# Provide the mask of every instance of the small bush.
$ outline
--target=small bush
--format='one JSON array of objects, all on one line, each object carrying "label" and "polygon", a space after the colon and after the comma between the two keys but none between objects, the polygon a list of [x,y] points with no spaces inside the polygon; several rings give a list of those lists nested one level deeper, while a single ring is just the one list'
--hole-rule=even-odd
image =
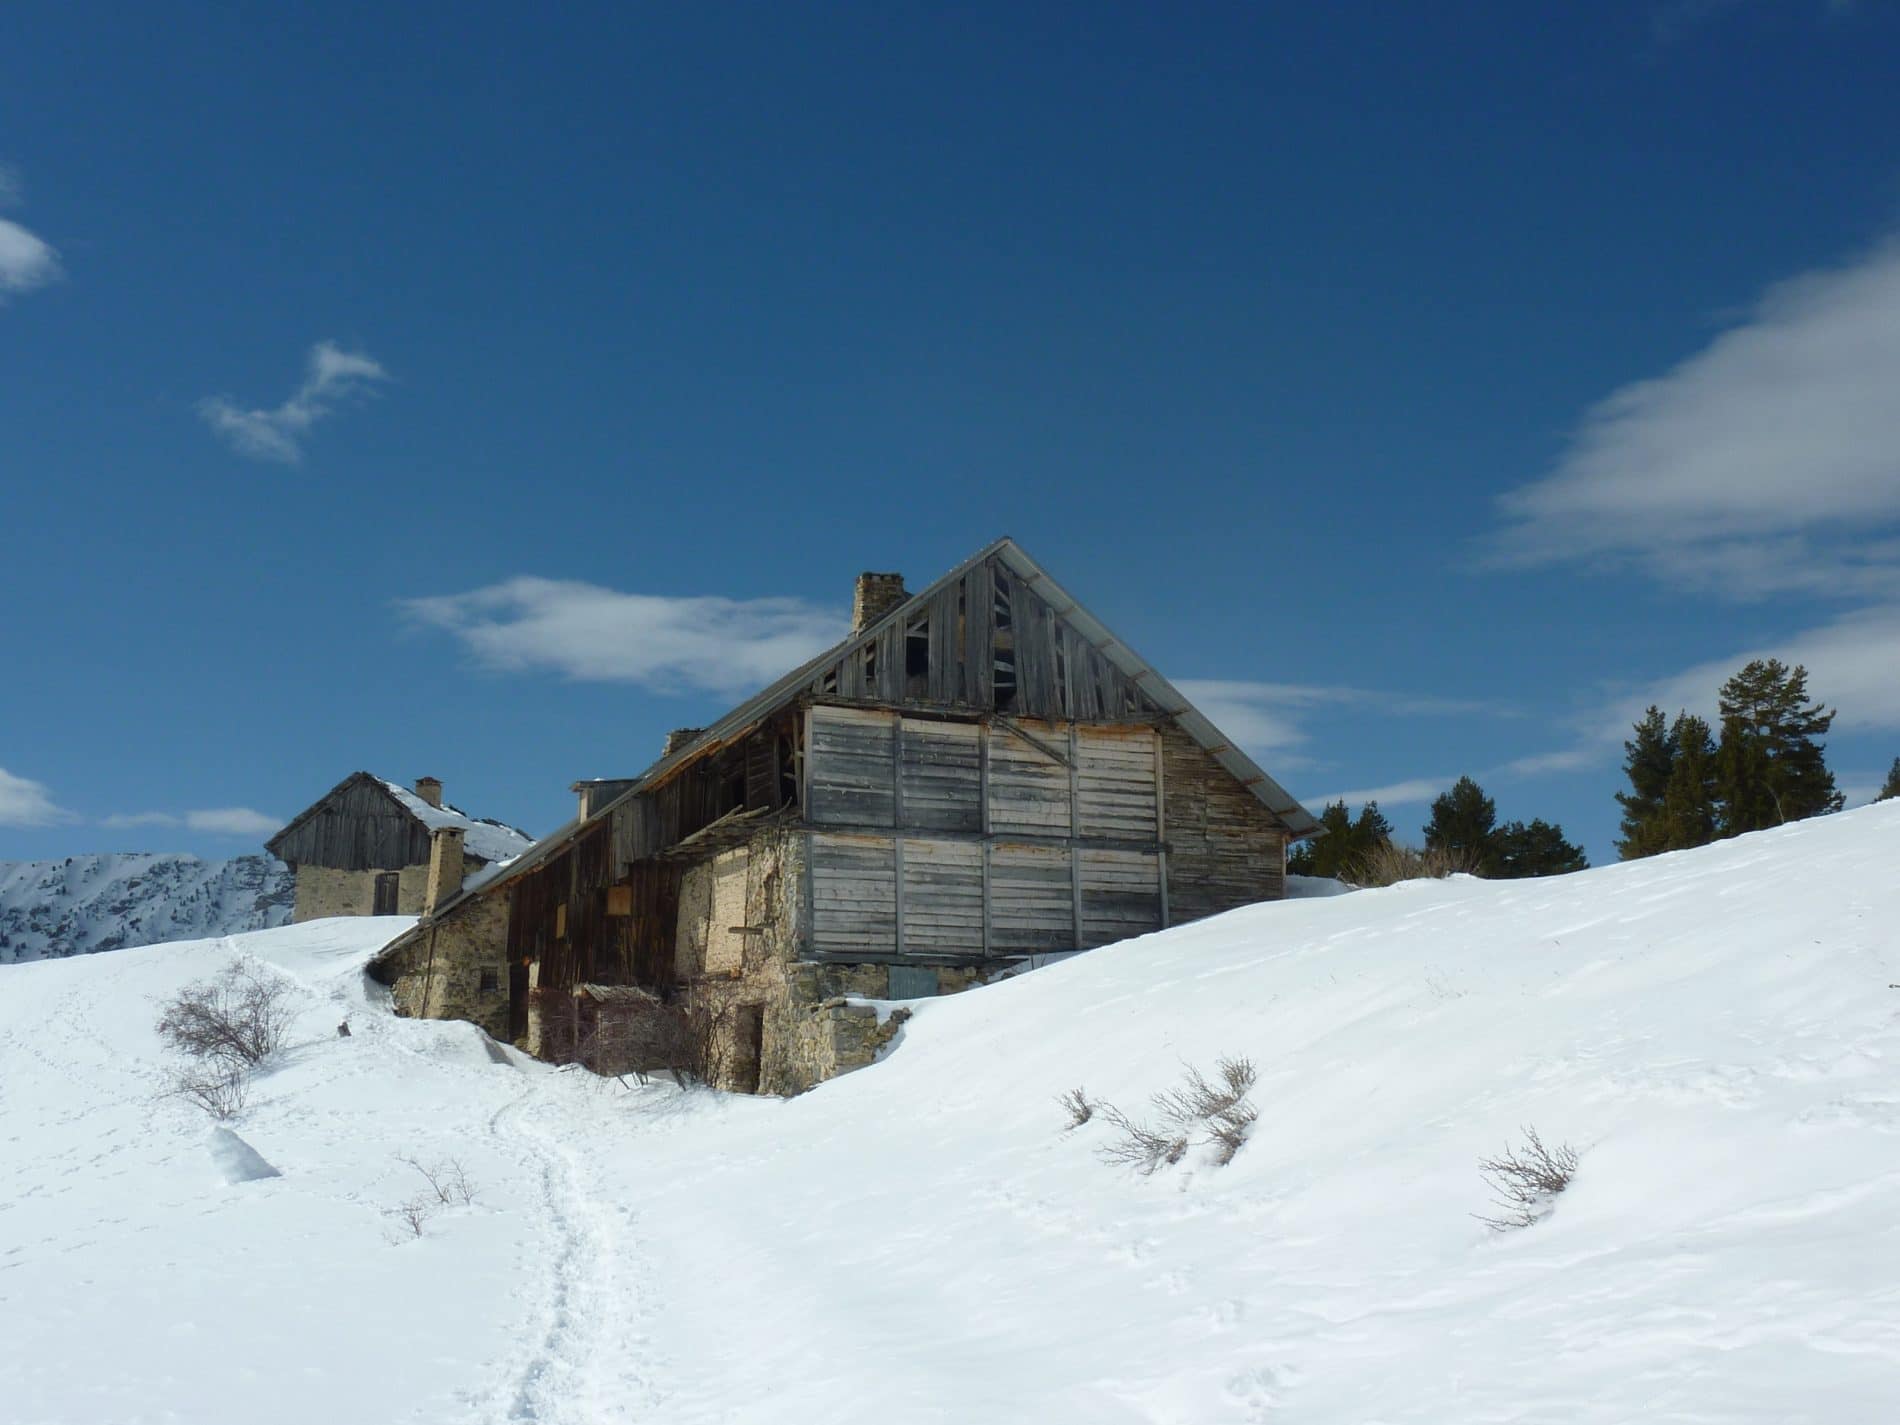
[{"label": "small bush", "polygon": [[1095,1111],[1095,1106],[1088,1098],[1084,1089],[1077,1087],[1060,1096],[1058,1101],[1068,1117],[1067,1129],[1072,1130],[1082,1126],[1091,1120]]},{"label": "small bush", "polygon": [[1414,879],[1442,879],[1455,874],[1477,874],[1479,869],[1476,858],[1468,854],[1442,847],[1421,849],[1390,841],[1383,841],[1342,869],[1342,877],[1352,884],[1366,888],[1384,887]]},{"label": "small bush", "polygon": [[1215,1079],[1188,1065],[1181,1085],[1154,1096],[1152,1102],[1162,1121],[1159,1127],[1135,1121],[1110,1103],[1097,1104],[1102,1118],[1118,1131],[1118,1136],[1099,1151],[1107,1161],[1130,1164],[1145,1175],[1180,1161],[1197,1135],[1213,1150],[1216,1165],[1229,1164],[1242,1148],[1259,1114],[1248,1095],[1257,1081],[1257,1069],[1247,1057],[1218,1059]]},{"label": "small bush", "polygon": [[426,1165],[414,1156],[404,1156],[401,1160],[423,1177],[429,1188],[424,1200],[443,1206],[471,1206],[475,1200],[475,1189],[459,1159],[451,1159],[433,1166]]},{"label": "small bush", "polygon": [[259,1064],[279,1049],[293,1016],[288,1002],[290,985],[252,965],[233,963],[220,976],[185,986],[163,1009],[156,1026],[159,1036],[171,1050],[195,1061],[249,1067]]},{"label": "small bush", "polygon": [[248,1101],[249,1071],[247,1066],[239,1062],[214,1060],[175,1067],[171,1072],[169,1093],[197,1106],[215,1121],[226,1121],[240,1115]]},{"label": "small bush", "polygon": [[428,1197],[418,1197],[397,1207],[385,1210],[384,1215],[396,1223],[397,1239],[422,1237],[427,1223],[436,1209],[436,1204]]},{"label": "small bush", "polygon": [[1544,1144],[1533,1126],[1522,1129],[1526,1144],[1519,1150],[1507,1145],[1501,1156],[1480,1160],[1479,1172],[1493,1192],[1497,1215],[1473,1214],[1494,1231],[1508,1231],[1533,1225],[1551,1213],[1556,1197],[1568,1188],[1577,1168],[1580,1156],[1566,1143],[1551,1149]]}]

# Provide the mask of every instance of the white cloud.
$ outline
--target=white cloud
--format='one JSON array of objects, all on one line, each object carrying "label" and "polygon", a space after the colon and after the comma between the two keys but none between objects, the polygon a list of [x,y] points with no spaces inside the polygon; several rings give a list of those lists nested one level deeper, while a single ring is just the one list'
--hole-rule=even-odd
[{"label": "white cloud", "polygon": [[1505,770],[1519,774],[1592,768],[1618,759],[1634,723],[1652,703],[1672,717],[1681,709],[1715,722],[1719,686],[1750,660],[1772,657],[1807,668],[1810,697],[1839,712],[1832,727],[1839,733],[1900,730],[1900,605],[1863,609],[1801,633],[1695,666],[1634,691],[1614,695],[1576,721],[1577,737],[1569,747],[1510,763]]},{"label": "white cloud", "polygon": [[305,378],[290,398],[276,408],[247,410],[222,395],[201,401],[199,409],[206,422],[241,455],[284,463],[296,463],[302,457],[302,439],[314,424],[342,401],[366,393],[374,384],[389,380],[386,370],[366,353],[345,351],[333,343],[320,340],[308,354]]},{"label": "white cloud", "polygon": [[282,827],[283,820],[249,808],[227,807],[187,811],[181,814],[158,812],[124,813],[107,816],[101,820],[101,825],[111,828],[131,828],[151,826],[179,828],[217,835],[240,836],[268,836]]},{"label": "white cloud", "polygon": [[1813,272],[1769,289],[1746,319],[1659,377],[1624,386],[1586,414],[1566,453],[1549,476],[1503,497],[1508,521],[1496,549],[1504,563],[1631,562],[1668,581],[1747,598],[1790,590],[1881,599],[1900,594],[1900,269],[1899,239],[1838,268]]},{"label": "white cloud", "polygon": [[748,692],[776,679],[845,636],[849,624],[839,611],[792,598],[675,597],[626,593],[586,583],[522,576],[469,592],[407,600],[402,607],[420,622],[449,631],[487,667],[517,672],[550,671],[571,679],[635,683],[663,691],[697,690],[728,694]]},{"label": "white cloud", "polygon": [[1410,779],[1383,786],[1328,793],[1324,797],[1302,798],[1302,804],[1310,808],[1322,807],[1336,801],[1342,801],[1350,807],[1356,807],[1375,800],[1385,807],[1430,802],[1457,780],[1452,777]]},{"label": "white cloud", "polygon": [[[56,249],[19,223],[0,218],[0,303],[10,294],[28,292],[56,280],[62,273]],[[0,165],[0,206],[10,206],[18,201],[20,191],[16,175],[8,168]]]},{"label": "white cloud", "polygon": [[1355,707],[1389,716],[1460,716],[1517,717],[1518,710],[1504,703],[1397,693],[1346,686],[1291,684],[1236,680],[1180,680],[1175,686],[1226,735],[1250,752],[1273,755],[1275,766],[1283,771],[1312,765],[1311,760],[1294,751],[1310,737],[1302,719],[1323,708]]},{"label": "white cloud", "polygon": [[71,814],[56,804],[45,786],[38,782],[14,775],[0,767],[0,826],[32,827],[72,820]]}]

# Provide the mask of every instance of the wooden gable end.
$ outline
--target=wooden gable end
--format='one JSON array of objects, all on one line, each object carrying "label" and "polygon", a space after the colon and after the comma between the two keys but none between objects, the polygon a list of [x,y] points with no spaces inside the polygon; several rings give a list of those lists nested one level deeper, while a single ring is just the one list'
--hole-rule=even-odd
[{"label": "wooden gable end", "polygon": [[1057,613],[1028,579],[993,557],[978,562],[874,626],[818,672],[806,691],[819,700],[1002,713],[1034,718],[1104,722],[1153,720],[1161,711],[1135,682]]},{"label": "wooden gable end", "polygon": [[345,780],[267,843],[267,850],[291,865],[311,865],[351,871],[376,869],[395,870],[429,861],[430,837],[427,827],[397,801],[377,779],[361,772]]}]

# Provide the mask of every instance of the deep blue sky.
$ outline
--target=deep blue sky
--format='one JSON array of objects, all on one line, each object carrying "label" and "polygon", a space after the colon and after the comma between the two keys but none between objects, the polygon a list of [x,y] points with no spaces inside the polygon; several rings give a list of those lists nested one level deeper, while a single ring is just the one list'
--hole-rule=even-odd
[{"label": "deep blue sky", "polygon": [[[1871,3],[1239,6],[498,6],[161,7],[14,1],[0,32],[0,538],[0,858],[174,847],[222,856],[257,845],[239,808],[286,818],[353,769],[442,776],[452,801],[544,833],[570,813],[569,781],[643,767],[669,726],[706,721],[789,656],[755,643],[761,625],[798,647],[840,617],[857,569],[902,569],[915,587],[1007,532],[1176,682],[1221,680],[1204,704],[1301,796],[1393,787],[1387,814],[1413,831],[1426,787],[1476,772],[1508,816],[1551,816],[1608,858],[1620,727],[1649,694],[1695,704],[1750,650],[1805,656],[1843,716],[1830,761],[1857,792],[1900,750],[1900,264],[1887,244],[1900,216],[1900,11]],[[572,583],[451,599],[527,577]],[[308,375],[319,342],[338,370]]]}]

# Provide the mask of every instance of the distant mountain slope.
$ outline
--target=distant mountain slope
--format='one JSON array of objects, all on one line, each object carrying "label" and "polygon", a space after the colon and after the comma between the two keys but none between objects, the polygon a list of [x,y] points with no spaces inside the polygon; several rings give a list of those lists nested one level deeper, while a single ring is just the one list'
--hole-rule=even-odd
[{"label": "distant mountain slope", "polygon": [[0,862],[0,964],[77,955],[132,946],[266,929],[287,924],[292,914],[293,886],[290,870],[273,858],[255,855],[209,862],[184,854],[126,853],[85,855],[50,861]]}]

